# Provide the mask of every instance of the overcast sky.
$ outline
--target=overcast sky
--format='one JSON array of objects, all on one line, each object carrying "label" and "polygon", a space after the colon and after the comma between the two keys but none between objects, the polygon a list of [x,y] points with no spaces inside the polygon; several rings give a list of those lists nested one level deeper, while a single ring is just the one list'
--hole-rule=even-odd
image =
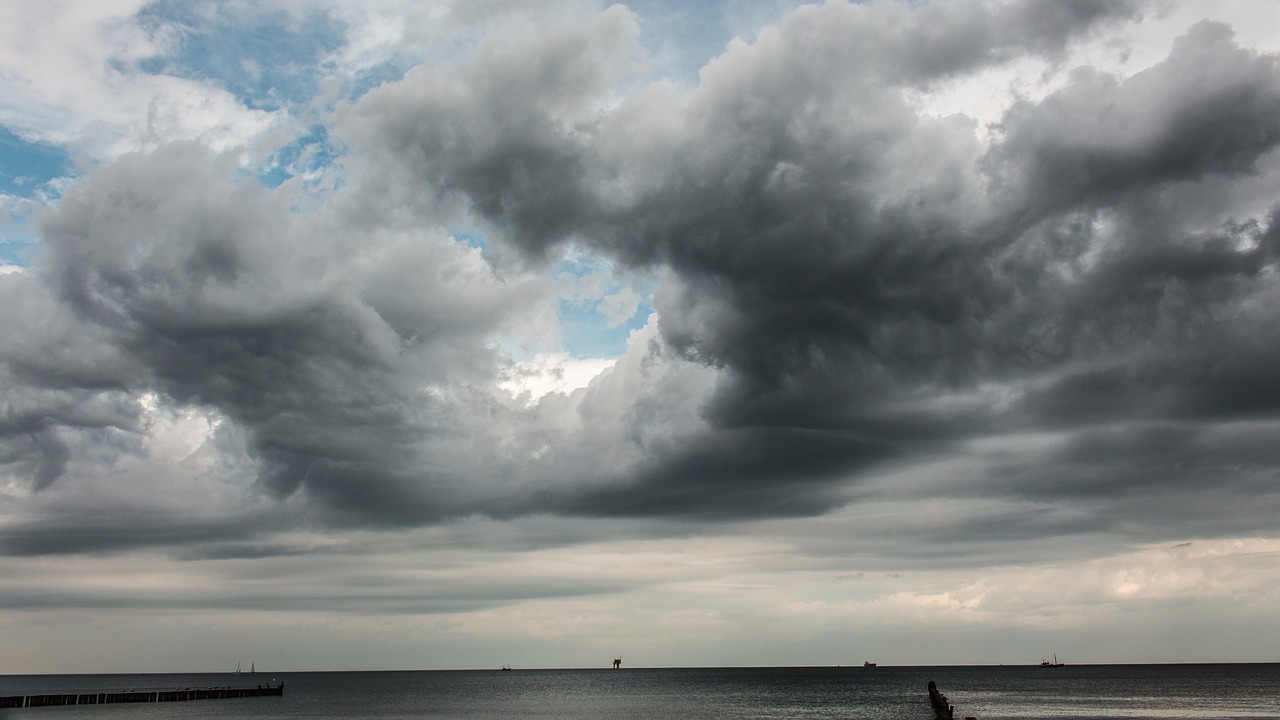
[{"label": "overcast sky", "polygon": [[1275,0],[880,0],[864,3],[513,0],[7,1],[0,18],[0,673],[276,669],[417,668],[648,665],[1035,663],[1055,652],[1065,662],[1280,661],[1280,3]]}]

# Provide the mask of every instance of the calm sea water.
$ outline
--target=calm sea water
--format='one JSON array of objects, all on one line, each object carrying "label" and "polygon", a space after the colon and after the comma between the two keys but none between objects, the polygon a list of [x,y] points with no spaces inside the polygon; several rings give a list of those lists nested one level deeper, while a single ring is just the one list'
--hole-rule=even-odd
[{"label": "calm sea water", "polygon": [[1227,665],[1083,665],[1052,669],[1016,667],[745,668],[362,672],[284,673],[247,676],[196,674],[0,676],[0,695],[254,685],[274,678],[286,682],[285,696],[167,703],[2,710],[4,720],[112,720],[122,718],[165,720],[296,718],[484,720],[536,718],[611,720],[701,719],[708,720],[832,719],[931,720],[926,684],[933,679],[956,708],[957,717],[972,716],[985,720],[1152,718],[1175,719],[1280,718],[1280,664]]}]

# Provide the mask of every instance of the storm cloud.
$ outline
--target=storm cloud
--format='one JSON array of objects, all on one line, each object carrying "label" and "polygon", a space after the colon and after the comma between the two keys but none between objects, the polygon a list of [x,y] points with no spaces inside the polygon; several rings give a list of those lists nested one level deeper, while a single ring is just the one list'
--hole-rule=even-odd
[{"label": "storm cloud", "polygon": [[[1125,79],[1082,68],[1047,97],[1017,101],[993,128],[993,142],[981,144],[969,117],[924,115],[908,97],[945,75],[978,71],[1025,52],[1059,53],[1074,38],[1133,11],[1116,4],[1024,3],[993,9],[962,3],[910,12],[900,6],[834,4],[797,10],[751,45],[737,44],[704,68],[692,92],[650,85],[590,118],[582,108],[602,94],[600,48],[536,52],[537,68],[486,47],[459,75],[481,72],[501,80],[467,84],[466,102],[457,102],[453,82],[425,72],[367,94],[343,119],[344,127],[411,188],[426,187],[442,201],[460,198],[504,240],[537,257],[557,241],[579,243],[630,265],[671,271],[655,298],[662,341],[683,359],[717,369],[719,380],[702,411],[708,427],[665,460],[659,455],[613,512],[644,507],[667,486],[681,487],[685,502],[660,503],[682,513],[698,503],[700,484],[760,501],[753,508],[829,507],[840,495],[803,499],[823,476],[846,481],[872,460],[1015,427],[1053,429],[1167,422],[1211,423],[1276,411],[1265,371],[1273,353],[1255,339],[1272,335],[1266,298],[1274,292],[1275,211],[1230,188],[1268,185],[1280,131],[1280,77],[1275,58],[1240,48],[1225,25],[1206,22],[1190,28],[1161,63]],[[593,38],[620,32],[629,19],[618,13],[599,16]],[[477,111],[511,101],[521,109],[482,123],[467,122]],[[816,450],[804,437],[844,437],[841,450]],[[769,458],[745,472],[737,463],[761,447]],[[986,393],[961,412],[949,398]],[[509,88],[552,102],[525,102]],[[627,43],[609,44],[625,63]],[[563,37],[536,40],[561,49]]]},{"label": "storm cloud", "polygon": [[[337,154],[324,176],[265,183],[246,168],[259,149],[183,139],[145,144],[87,169],[36,221],[40,249],[30,266],[0,276],[0,553],[13,558],[158,552],[177,564],[329,557],[332,539],[348,532],[420,533],[478,523],[579,527],[546,547],[571,547],[617,533],[627,541],[741,532],[802,517],[840,524],[836,533],[792,529],[794,545],[819,558],[861,553],[876,567],[1027,562],[1055,555],[1054,539],[1076,538],[1078,558],[1166,541],[1265,535],[1280,504],[1274,436],[1280,428],[1280,152],[1280,56],[1249,46],[1223,21],[1192,22],[1147,66],[1080,65],[1083,49],[1165,12],[1154,2],[836,2],[796,8],[752,37],[734,38],[688,82],[655,77],[642,17],[626,7],[493,8],[493,18],[450,14],[452,46],[402,73],[345,97],[323,96],[310,107]],[[527,354],[556,345],[557,262],[585,256],[652,293],[620,356],[582,387],[542,395],[521,387]],[[624,592],[645,582],[570,574],[560,581],[479,584],[473,590],[369,591],[392,614],[501,608],[503,597],[552,598]],[[61,608],[165,605],[143,593],[113,600],[60,588],[45,600]],[[170,607],[270,609],[275,596],[255,590],[238,599],[178,597]],[[990,114],[937,109],[949,103],[990,108],[988,88],[1013,76],[1035,78]],[[39,605],[34,583],[0,606]],[[359,598],[330,589],[324,596],[356,608]]]},{"label": "storm cloud", "polygon": [[[750,44],[736,43],[703,69],[698,87],[634,86],[637,18],[620,6],[546,33],[486,38],[458,66],[415,70],[338,112],[338,130],[352,146],[353,177],[366,180],[328,210],[292,213],[289,193],[237,178],[230,159],[187,144],[124,157],[97,171],[42,220],[45,251],[29,282],[69,337],[53,348],[44,328],[15,332],[6,366],[18,397],[44,393],[38,409],[6,412],[8,459],[44,488],[66,469],[70,436],[138,432],[133,394],[154,392],[177,404],[211,408],[243,429],[257,485],[278,498],[297,493],[376,522],[414,523],[471,513],[571,512],[721,516],[819,513],[848,501],[839,488],[874,463],[1018,426],[1092,433],[1095,426],[1184,422],[1191,434],[1240,417],[1271,417],[1277,409],[1270,336],[1277,245],[1276,210],[1249,216],[1229,188],[1266,178],[1280,134],[1280,71],[1274,58],[1237,47],[1227,26],[1206,22],[1191,28],[1157,65],[1125,79],[1082,68],[1048,97],[1016,101],[982,144],[969,117],[922,114],[908,97],[941,77],[975,72],[1026,53],[1060,53],[1073,39],[1135,12],[1111,3],[951,4],[930,8],[835,3],[798,10]],[[696,414],[685,435],[654,442],[633,434],[580,450],[600,387],[578,393],[565,427],[494,392],[503,364],[489,340],[522,318],[511,310],[546,291],[518,267],[491,268],[476,250],[452,241],[439,229],[458,216],[482,222],[497,249],[517,248],[535,263],[560,243],[573,243],[639,269],[666,273],[655,297],[657,336],[632,352],[713,371],[715,385],[654,410],[646,422],[661,427],[670,413]],[[391,202],[418,213],[423,231],[371,222],[365,214]],[[619,419],[642,411],[641,397],[623,395],[601,410]],[[618,378],[619,368],[597,384],[635,382],[660,395],[665,377]],[[552,451],[534,458],[508,446],[534,435]],[[1130,474],[1121,470],[1097,492],[1121,490]]]}]

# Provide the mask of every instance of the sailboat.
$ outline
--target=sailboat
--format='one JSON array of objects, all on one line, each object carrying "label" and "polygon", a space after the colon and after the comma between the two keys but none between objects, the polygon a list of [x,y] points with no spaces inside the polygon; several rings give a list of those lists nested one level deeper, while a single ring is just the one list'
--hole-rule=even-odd
[{"label": "sailboat", "polygon": [[240,662],[238,662],[235,670],[233,674],[242,674],[242,671]]},{"label": "sailboat", "polygon": [[1052,663],[1043,659],[1039,665],[1039,667],[1044,668],[1057,668],[1064,667],[1064,663],[1059,662],[1056,656],[1056,651],[1054,654],[1054,658]]},{"label": "sailboat", "polygon": [[256,674],[255,664],[251,660],[251,665],[250,674]]}]

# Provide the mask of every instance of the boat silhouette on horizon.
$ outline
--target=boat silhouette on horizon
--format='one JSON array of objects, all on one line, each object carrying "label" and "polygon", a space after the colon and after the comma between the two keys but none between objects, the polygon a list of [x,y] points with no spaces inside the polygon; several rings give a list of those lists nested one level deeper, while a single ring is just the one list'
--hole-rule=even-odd
[{"label": "boat silhouette on horizon", "polygon": [[1056,656],[1056,652],[1055,651],[1053,662],[1050,662],[1042,658],[1042,660],[1038,667],[1045,668],[1057,668],[1064,667],[1064,663],[1059,662]]}]

